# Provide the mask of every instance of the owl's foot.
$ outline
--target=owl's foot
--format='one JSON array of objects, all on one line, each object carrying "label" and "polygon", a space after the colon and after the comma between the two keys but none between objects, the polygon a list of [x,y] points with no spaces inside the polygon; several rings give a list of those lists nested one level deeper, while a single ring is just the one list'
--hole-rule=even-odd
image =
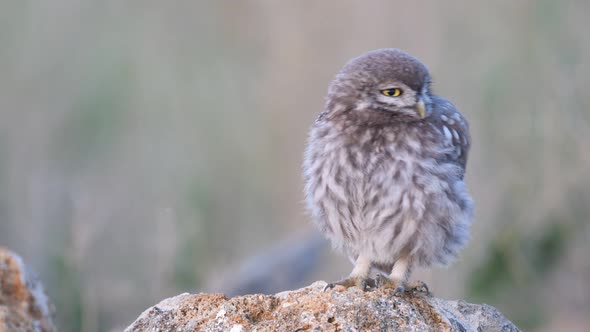
[{"label": "owl's foot", "polygon": [[395,280],[389,278],[381,274],[378,274],[375,280],[376,286],[377,288],[393,289],[395,295],[399,295],[403,293],[410,292],[417,292],[426,294],[430,294],[428,287],[423,281],[419,281],[408,283],[403,281]]},{"label": "owl's foot", "polygon": [[330,289],[334,289],[340,291],[348,289],[348,288],[356,286],[365,292],[371,288],[375,287],[375,283],[373,279],[367,278],[349,277],[332,283],[328,283],[323,290],[326,291]]},{"label": "owl's foot", "polygon": [[423,293],[427,295],[431,294],[430,293],[429,289],[425,282],[419,280],[408,284],[406,287],[407,290],[410,291],[414,292]]},{"label": "owl's foot", "polygon": [[392,289],[394,290],[394,294],[397,295],[404,293],[406,288],[406,283],[402,281],[396,280],[391,279],[381,274],[378,274],[375,280],[376,286],[377,288]]}]

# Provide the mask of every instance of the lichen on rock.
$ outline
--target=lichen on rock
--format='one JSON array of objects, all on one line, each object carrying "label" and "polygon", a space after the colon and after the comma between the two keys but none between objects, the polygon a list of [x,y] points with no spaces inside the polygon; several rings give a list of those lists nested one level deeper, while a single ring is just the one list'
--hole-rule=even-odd
[{"label": "lichen on rock", "polygon": [[228,298],[221,294],[182,294],[165,300],[143,312],[136,321],[124,331],[129,332],[168,331],[229,331],[233,332],[246,331],[439,331],[493,331],[514,332],[520,331],[497,310],[491,306],[471,304],[461,301],[452,301],[439,299],[427,294],[416,292],[394,295],[392,290],[381,289],[365,292],[355,287],[342,292],[332,290],[324,291],[326,283],[321,280],[307,287],[297,290],[284,292],[273,295],[254,294]]}]

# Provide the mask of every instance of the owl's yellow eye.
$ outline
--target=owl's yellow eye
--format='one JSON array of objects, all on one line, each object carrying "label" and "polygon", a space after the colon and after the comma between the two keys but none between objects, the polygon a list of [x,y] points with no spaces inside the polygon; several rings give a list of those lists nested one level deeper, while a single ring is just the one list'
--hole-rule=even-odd
[{"label": "owl's yellow eye", "polygon": [[393,97],[397,97],[401,95],[402,94],[402,90],[399,88],[391,88],[389,89],[384,89],[379,91],[383,94],[383,95]]}]

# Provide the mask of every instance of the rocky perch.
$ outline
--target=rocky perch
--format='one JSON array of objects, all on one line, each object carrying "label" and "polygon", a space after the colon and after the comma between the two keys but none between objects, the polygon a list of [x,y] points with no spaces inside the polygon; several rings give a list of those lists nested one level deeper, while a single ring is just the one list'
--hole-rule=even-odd
[{"label": "rocky perch", "polygon": [[315,331],[493,331],[511,332],[519,330],[496,309],[488,305],[469,304],[463,301],[452,301],[439,299],[425,294],[416,292],[395,296],[392,290],[382,289],[364,292],[355,287],[342,292],[331,290],[324,292],[325,282],[319,281],[305,288],[269,295],[255,294],[235,297],[229,299],[222,294],[183,294],[164,300],[143,312],[137,320],[125,330],[126,332],[155,331],[227,331],[231,332],[262,331],[287,331],[292,332]]},{"label": "rocky perch", "polygon": [[11,332],[28,331],[51,332],[56,331],[53,321],[54,310],[40,282],[31,272],[27,270],[19,256],[12,252],[4,248],[0,247],[0,332]]}]

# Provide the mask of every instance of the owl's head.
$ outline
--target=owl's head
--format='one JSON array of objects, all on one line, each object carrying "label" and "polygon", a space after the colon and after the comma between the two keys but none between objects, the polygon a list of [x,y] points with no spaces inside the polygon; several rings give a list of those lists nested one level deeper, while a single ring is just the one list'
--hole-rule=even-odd
[{"label": "owl's head", "polygon": [[381,49],[372,51],[353,59],[344,66],[330,85],[327,100],[327,111],[358,112],[370,117],[373,112],[373,117],[402,118],[410,120],[420,120],[430,115],[430,76],[426,67],[416,58],[398,49]]}]

